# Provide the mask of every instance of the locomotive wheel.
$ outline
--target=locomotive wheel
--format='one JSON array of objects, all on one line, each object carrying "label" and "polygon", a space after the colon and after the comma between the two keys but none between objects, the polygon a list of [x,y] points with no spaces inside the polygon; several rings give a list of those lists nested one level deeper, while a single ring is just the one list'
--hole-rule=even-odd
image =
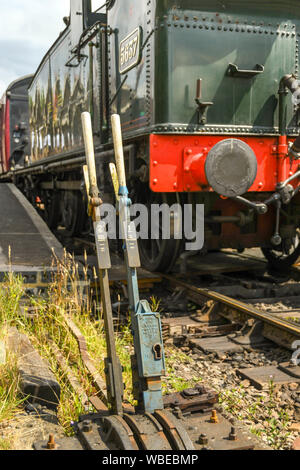
[{"label": "locomotive wheel", "polygon": [[81,193],[74,191],[65,191],[62,198],[62,222],[64,227],[67,235],[71,237],[76,235],[78,231],[78,213],[80,205],[80,201]]},{"label": "locomotive wheel", "polygon": [[46,222],[50,229],[54,230],[56,229],[59,222],[60,211],[59,200],[59,193],[53,191],[51,192],[45,191],[43,195],[43,200],[45,209],[44,210],[44,218]]},{"label": "locomotive wheel", "polygon": [[282,243],[277,247],[271,248],[262,248],[262,251],[269,263],[275,270],[286,270],[290,268],[294,264],[295,264],[300,256],[300,229],[297,229],[294,237],[287,239],[283,239]]},{"label": "locomotive wheel", "polygon": [[[153,272],[169,272],[174,265],[180,253],[182,244],[182,240],[176,240],[172,238],[168,240],[165,240],[161,238],[151,240],[151,204],[165,204],[172,205],[179,202],[177,195],[169,195],[161,193],[153,193],[146,184],[140,184],[140,186],[133,199],[137,203],[143,204],[148,208],[149,226],[149,234],[146,240],[138,239],[141,262],[142,266],[146,269]],[[159,224],[159,233],[162,234],[162,221],[160,217]],[[172,225],[171,227],[171,238],[172,236]]]},{"label": "locomotive wheel", "polygon": [[77,234],[82,237],[85,237],[89,235],[93,232],[93,225],[91,217],[88,216],[87,211],[88,203],[86,195],[82,195],[82,193],[80,193],[78,204],[78,217]]}]

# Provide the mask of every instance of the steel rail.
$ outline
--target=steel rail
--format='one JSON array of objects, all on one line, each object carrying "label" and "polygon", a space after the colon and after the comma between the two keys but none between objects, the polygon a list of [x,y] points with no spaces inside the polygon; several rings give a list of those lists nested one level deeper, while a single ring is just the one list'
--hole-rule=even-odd
[{"label": "steel rail", "polygon": [[261,311],[243,302],[231,298],[208,289],[196,287],[167,274],[160,274],[162,278],[166,280],[172,285],[183,288],[187,293],[188,298],[197,303],[202,303],[211,300],[219,304],[219,309],[218,313],[225,318],[236,321],[242,324],[249,317],[253,318],[264,323],[265,327],[263,333],[264,336],[282,346],[292,350],[292,345],[294,341],[299,340],[300,336],[300,327],[284,319],[279,318],[269,313]]}]

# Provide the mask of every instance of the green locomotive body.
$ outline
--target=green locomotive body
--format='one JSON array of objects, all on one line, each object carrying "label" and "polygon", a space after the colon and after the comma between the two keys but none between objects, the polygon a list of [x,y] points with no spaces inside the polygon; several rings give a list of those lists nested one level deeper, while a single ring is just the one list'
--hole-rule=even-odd
[{"label": "green locomotive body", "polygon": [[[44,203],[46,219],[54,227],[62,217],[71,234],[88,231],[82,212],[82,165],[84,152],[80,118],[82,111],[91,111],[100,178],[99,186],[105,200],[111,200],[113,193],[108,167],[109,162],[113,160],[110,115],[117,112],[121,116],[128,172],[134,201],[149,204],[156,202],[204,203],[206,216],[206,249],[261,247],[273,265],[288,266],[298,258],[300,248],[298,230],[300,219],[298,192],[299,125],[298,83],[300,20],[300,6],[297,0],[278,1],[212,0],[180,0],[176,5],[170,0],[111,0],[101,7],[101,3],[88,0],[72,0],[70,17],[65,19],[66,28],[43,60],[32,81],[29,91],[31,137],[31,161],[28,168],[15,172],[15,177],[24,190]],[[175,240],[149,241],[141,242],[141,255],[145,266],[152,270],[169,269],[180,253],[181,245]]]},{"label": "green locomotive body", "polygon": [[[218,0],[199,1],[187,0],[180,2],[180,7],[175,7],[173,1],[117,2],[108,13],[108,23],[113,30],[118,29],[118,35],[111,35],[109,61],[111,69],[111,95],[115,94],[116,88],[125,74],[129,75],[113,111],[119,111],[118,102],[121,107],[123,120],[127,123],[126,131],[136,133],[138,127],[143,131],[159,133],[192,134],[190,133],[263,135],[278,134],[278,89],[281,78],[288,73],[298,73],[298,45],[300,21],[300,5],[296,0],[283,3],[279,1],[249,2],[243,0],[226,1],[222,6]],[[119,42],[138,27],[142,27],[143,49],[140,65],[120,75],[118,62]],[[196,81],[201,78],[203,101],[214,103],[206,108],[206,125],[200,124],[196,101]],[[290,101],[287,117],[289,133],[294,134],[298,123]]]}]

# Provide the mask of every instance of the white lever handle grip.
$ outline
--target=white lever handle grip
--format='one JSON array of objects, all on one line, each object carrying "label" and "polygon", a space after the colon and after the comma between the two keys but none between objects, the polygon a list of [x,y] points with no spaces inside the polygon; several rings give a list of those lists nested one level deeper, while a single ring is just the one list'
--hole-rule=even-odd
[{"label": "white lever handle grip", "polygon": [[125,167],[123,147],[122,138],[121,124],[120,120],[120,116],[116,114],[111,116],[112,130],[114,144],[116,164],[120,187],[126,187],[126,178]]},{"label": "white lever handle grip", "polygon": [[[83,112],[81,118],[82,116],[82,122],[83,134],[85,145],[87,165],[88,167],[90,185],[91,189],[97,189],[97,180],[94,149],[93,138],[93,133],[92,129],[91,116],[89,112]],[[93,195],[97,197],[99,195]]]}]

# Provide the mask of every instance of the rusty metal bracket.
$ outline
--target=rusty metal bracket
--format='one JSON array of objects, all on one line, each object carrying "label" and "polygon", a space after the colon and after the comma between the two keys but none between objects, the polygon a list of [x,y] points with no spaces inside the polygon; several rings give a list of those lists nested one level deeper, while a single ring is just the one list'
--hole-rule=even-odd
[{"label": "rusty metal bracket", "polygon": [[207,389],[201,385],[199,386],[169,395],[164,397],[164,403],[165,409],[170,408],[176,411],[179,409],[183,415],[187,413],[200,412],[206,412],[213,409],[211,408],[217,403],[218,399],[217,393],[213,391]]},{"label": "rusty metal bracket", "polygon": [[86,449],[91,450],[138,450],[138,447],[134,438],[133,432],[122,417],[116,415],[112,416],[103,416],[99,415],[94,419],[86,419],[82,422],[78,424],[78,437]]},{"label": "rusty metal bracket", "polygon": [[245,323],[241,330],[235,333],[228,335],[228,338],[232,341],[237,344],[253,347],[268,345],[271,343],[263,336],[264,325],[262,321],[250,319],[245,322]]}]

